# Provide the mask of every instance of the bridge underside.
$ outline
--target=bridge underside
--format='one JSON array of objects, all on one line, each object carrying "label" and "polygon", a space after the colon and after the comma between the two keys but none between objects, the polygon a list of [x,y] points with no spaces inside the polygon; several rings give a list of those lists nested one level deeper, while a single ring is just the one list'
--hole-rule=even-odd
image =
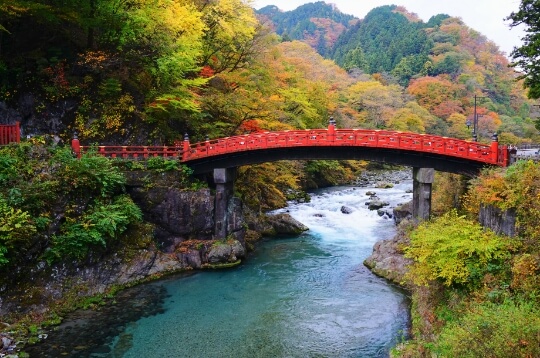
[{"label": "bridge underside", "polygon": [[212,172],[214,168],[229,168],[252,164],[256,164],[281,160],[362,160],[421,168],[433,168],[438,171],[474,176],[487,165],[473,160],[430,153],[392,149],[349,146],[337,147],[320,147],[276,148],[219,155],[185,162],[185,164],[192,168],[195,174],[200,174]]}]

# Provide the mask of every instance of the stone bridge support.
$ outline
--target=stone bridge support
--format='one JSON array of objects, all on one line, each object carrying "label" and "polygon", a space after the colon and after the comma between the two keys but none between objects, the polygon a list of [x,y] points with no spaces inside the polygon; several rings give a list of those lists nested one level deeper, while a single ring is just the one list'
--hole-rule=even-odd
[{"label": "stone bridge support", "polygon": [[216,186],[215,195],[214,220],[215,226],[215,239],[225,239],[229,233],[228,232],[228,207],[230,198],[232,198],[234,191],[234,181],[236,177],[236,168],[216,168],[213,172],[214,182]]},{"label": "stone bridge support", "polygon": [[412,215],[414,219],[421,220],[428,220],[431,212],[431,198],[432,186],[434,179],[434,168],[423,168],[413,167],[413,196]]}]

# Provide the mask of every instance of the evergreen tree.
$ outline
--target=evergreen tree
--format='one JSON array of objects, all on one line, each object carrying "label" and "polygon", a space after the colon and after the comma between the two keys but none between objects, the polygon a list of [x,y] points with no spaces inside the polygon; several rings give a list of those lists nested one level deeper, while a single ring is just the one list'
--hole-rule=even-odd
[{"label": "evergreen tree", "polygon": [[540,98],[540,67],[538,63],[540,56],[540,0],[522,0],[518,12],[513,12],[507,19],[512,21],[510,26],[514,27],[522,24],[526,26],[526,35],[522,38],[523,42],[523,46],[515,48],[510,55],[514,61],[513,66],[520,68],[524,74],[521,78],[524,79],[524,85],[529,88],[528,96],[535,99]]}]

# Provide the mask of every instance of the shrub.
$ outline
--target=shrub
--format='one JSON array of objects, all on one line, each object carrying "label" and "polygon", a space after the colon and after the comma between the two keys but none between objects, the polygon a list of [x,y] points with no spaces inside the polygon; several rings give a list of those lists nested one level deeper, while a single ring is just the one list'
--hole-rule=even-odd
[{"label": "shrub", "polygon": [[513,241],[497,236],[491,231],[483,228],[478,224],[468,220],[463,216],[458,216],[457,212],[454,210],[432,221],[420,224],[416,230],[411,233],[411,245],[405,249],[405,256],[414,260],[408,274],[413,283],[420,285],[426,285],[433,280],[440,280],[444,285],[449,286],[456,284],[472,287],[476,286],[483,275],[489,268],[489,264],[508,258],[513,245]]},{"label": "shrub", "polygon": [[494,358],[519,357],[540,357],[540,311],[530,303],[518,303],[508,300],[501,304],[485,303],[477,305],[473,305],[465,315],[457,321],[446,325],[441,332],[439,339],[433,346],[433,352],[439,357],[490,357]]},{"label": "shrub", "polygon": [[113,194],[124,186],[126,179],[119,169],[115,167],[109,159],[91,153],[83,156],[80,160],[74,159],[67,163],[60,175],[62,181],[66,190],[78,190],[89,194],[94,193],[105,197]]},{"label": "shrub", "polygon": [[532,161],[518,161],[507,169],[492,170],[483,172],[481,176],[472,182],[472,189],[467,195],[468,209],[472,216],[476,217],[481,204],[489,204],[501,209],[516,209],[517,216],[516,223],[518,234],[523,238],[524,248],[533,252],[539,252],[538,238],[540,237],[540,204],[540,164]]},{"label": "shrub", "polygon": [[61,234],[53,236],[53,247],[44,255],[49,263],[57,261],[65,257],[82,260],[94,249],[106,249],[107,245],[118,238],[120,234],[126,231],[129,225],[142,220],[142,214],[140,210],[128,195],[122,195],[117,197],[110,203],[98,202],[87,210],[83,215],[70,219],[63,224],[61,228]]},{"label": "shrub", "polygon": [[0,196],[0,267],[8,263],[10,254],[14,251],[17,252],[22,252],[24,247],[28,245],[28,242],[36,232],[36,228],[33,224],[30,215],[26,212],[12,207]]}]

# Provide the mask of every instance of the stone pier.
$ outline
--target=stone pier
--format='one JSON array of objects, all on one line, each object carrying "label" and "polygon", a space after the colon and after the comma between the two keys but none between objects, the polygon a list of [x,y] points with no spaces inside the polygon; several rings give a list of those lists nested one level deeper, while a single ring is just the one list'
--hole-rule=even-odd
[{"label": "stone pier", "polygon": [[216,186],[215,197],[214,217],[215,227],[215,239],[225,239],[228,234],[227,230],[228,226],[228,216],[227,212],[229,200],[233,195],[234,189],[234,182],[236,175],[236,168],[216,168],[213,172],[214,182]]},{"label": "stone pier", "polygon": [[412,217],[418,220],[428,220],[431,212],[431,198],[432,186],[434,179],[434,168],[423,168],[413,167],[413,198]]}]

